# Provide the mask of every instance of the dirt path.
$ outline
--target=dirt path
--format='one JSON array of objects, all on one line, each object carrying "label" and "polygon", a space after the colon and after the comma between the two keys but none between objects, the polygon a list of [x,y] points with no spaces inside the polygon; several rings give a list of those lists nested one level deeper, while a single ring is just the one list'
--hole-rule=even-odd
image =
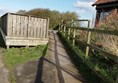
[{"label": "dirt path", "polygon": [[0,47],[0,83],[10,83],[8,79],[9,79],[9,73],[8,69],[6,69],[3,63],[2,55],[2,51]]}]

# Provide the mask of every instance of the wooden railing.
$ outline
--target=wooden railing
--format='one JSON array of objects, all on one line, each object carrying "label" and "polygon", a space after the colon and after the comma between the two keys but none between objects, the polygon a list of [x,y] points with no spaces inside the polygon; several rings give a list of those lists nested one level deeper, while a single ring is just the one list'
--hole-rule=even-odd
[{"label": "wooden railing", "polygon": [[[88,27],[78,27],[70,26],[70,27],[63,23],[66,23],[64,21],[60,24],[59,29],[60,32],[64,33],[64,35],[66,35],[69,40],[71,37],[73,46],[75,45],[75,41],[77,41],[81,44],[85,45],[86,47],[85,59],[89,58],[88,57],[89,52],[89,48],[93,49],[104,54],[104,56],[109,58],[113,60],[118,63],[118,56],[110,53],[94,45],[90,44],[91,38],[91,32],[97,33],[100,34],[106,34],[111,35],[118,36],[118,31],[114,31],[104,30],[99,30],[94,28],[90,28],[90,21],[88,20],[76,20],[79,21],[87,21],[88,23]],[[81,41],[77,38],[76,37],[76,32],[77,30],[86,31],[87,33],[87,42],[86,43],[82,41]],[[71,29],[73,31],[71,35],[70,33]]]},{"label": "wooden railing", "polygon": [[[91,40],[91,33],[94,32],[92,33],[105,34],[115,36],[117,36],[118,38],[118,31],[114,31],[104,30],[99,30],[94,28],[90,28],[90,21],[88,20],[75,20],[78,21],[84,21],[88,22],[87,27],[78,27],[80,26],[76,27],[72,26],[67,26],[63,20],[61,24],[59,24],[59,32],[63,33],[66,37],[67,35],[68,40],[72,39],[72,45],[75,46],[75,41],[80,42],[78,43],[86,46],[85,58],[87,61],[89,54],[90,51],[89,50],[90,48],[95,50],[96,51],[100,52],[101,53],[106,57],[111,59],[117,63],[118,65],[118,56],[110,53],[104,50],[103,49],[91,44],[90,42]],[[82,41],[78,38],[77,39],[76,34],[77,30],[84,31],[88,32],[87,33],[86,36],[87,34],[87,42],[86,43]],[[116,78],[116,82],[114,83],[118,83],[118,75]],[[71,23],[71,25],[73,21],[72,19]],[[67,19],[66,21],[68,21]]]}]

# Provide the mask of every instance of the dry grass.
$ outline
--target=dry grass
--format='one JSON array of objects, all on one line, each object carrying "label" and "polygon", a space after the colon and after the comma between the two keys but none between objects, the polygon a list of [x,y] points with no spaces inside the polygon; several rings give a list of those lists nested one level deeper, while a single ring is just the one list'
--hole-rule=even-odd
[{"label": "dry grass", "polygon": [[[107,35],[101,35],[100,40],[99,38],[97,42],[99,42],[105,50],[106,50],[118,56],[118,37],[117,36]],[[115,16],[111,16],[107,18],[99,24],[100,29],[99,27],[99,29],[107,30],[111,30],[112,31],[117,30],[118,32],[118,15],[113,15]],[[99,36],[98,34],[97,36]]]}]

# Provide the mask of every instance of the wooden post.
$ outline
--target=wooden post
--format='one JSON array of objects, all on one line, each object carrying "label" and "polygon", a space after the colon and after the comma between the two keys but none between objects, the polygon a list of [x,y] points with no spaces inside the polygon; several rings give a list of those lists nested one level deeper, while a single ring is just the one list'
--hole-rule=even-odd
[{"label": "wooden post", "polygon": [[61,32],[63,32],[64,22],[64,20],[62,20],[61,23],[61,28],[60,26],[61,30],[60,28]]},{"label": "wooden post", "polygon": [[69,37],[70,35],[70,28],[68,28],[68,40],[71,38]]},{"label": "wooden post", "polygon": [[58,31],[60,31],[61,25],[62,24],[59,24]]},{"label": "wooden post", "polygon": [[7,45],[7,49],[11,48],[9,47],[11,46]]},{"label": "wooden post", "polygon": [[[88,34],[87,40],[87,44],[90,44],[91,34],[91,32],[89,30],[88,32],[87,36]],[[89,58],[88,57],[89,51],[89,47],[87,45],[86,48],[85,59]],[[90,19],[88,22],[88,28],[90,28]]]},{"label": "wooden post", "polygon": [[66,29],[66,25],[64,25],[64,30],[63,31],[65,36]]},{"label": "wooden post", "polygon": [[[76,32],[76,29],[73,29],[73,38],[74,38],[75,38],[76,34],[75,36]],[[74,39],[73,40],[72,44],[73,42],[73,46],[75,46],[75,39]]]}]

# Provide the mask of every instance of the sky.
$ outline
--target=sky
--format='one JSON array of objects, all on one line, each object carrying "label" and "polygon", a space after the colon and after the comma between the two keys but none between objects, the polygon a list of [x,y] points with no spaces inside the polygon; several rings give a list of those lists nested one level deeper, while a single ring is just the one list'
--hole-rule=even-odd
[{"label": "sky", "polygon": [[62,12],[70,11],[72,12],[76,12],[81,19],[93,19],[95,16],[95,8],[91,6],[96,0],[0,0],[0,16],[8,12],[13,12],[13,13],[18,11],[19,10],[26,10],[26,11],[37,8],[47,8],[52,10],[56,10]]}]

